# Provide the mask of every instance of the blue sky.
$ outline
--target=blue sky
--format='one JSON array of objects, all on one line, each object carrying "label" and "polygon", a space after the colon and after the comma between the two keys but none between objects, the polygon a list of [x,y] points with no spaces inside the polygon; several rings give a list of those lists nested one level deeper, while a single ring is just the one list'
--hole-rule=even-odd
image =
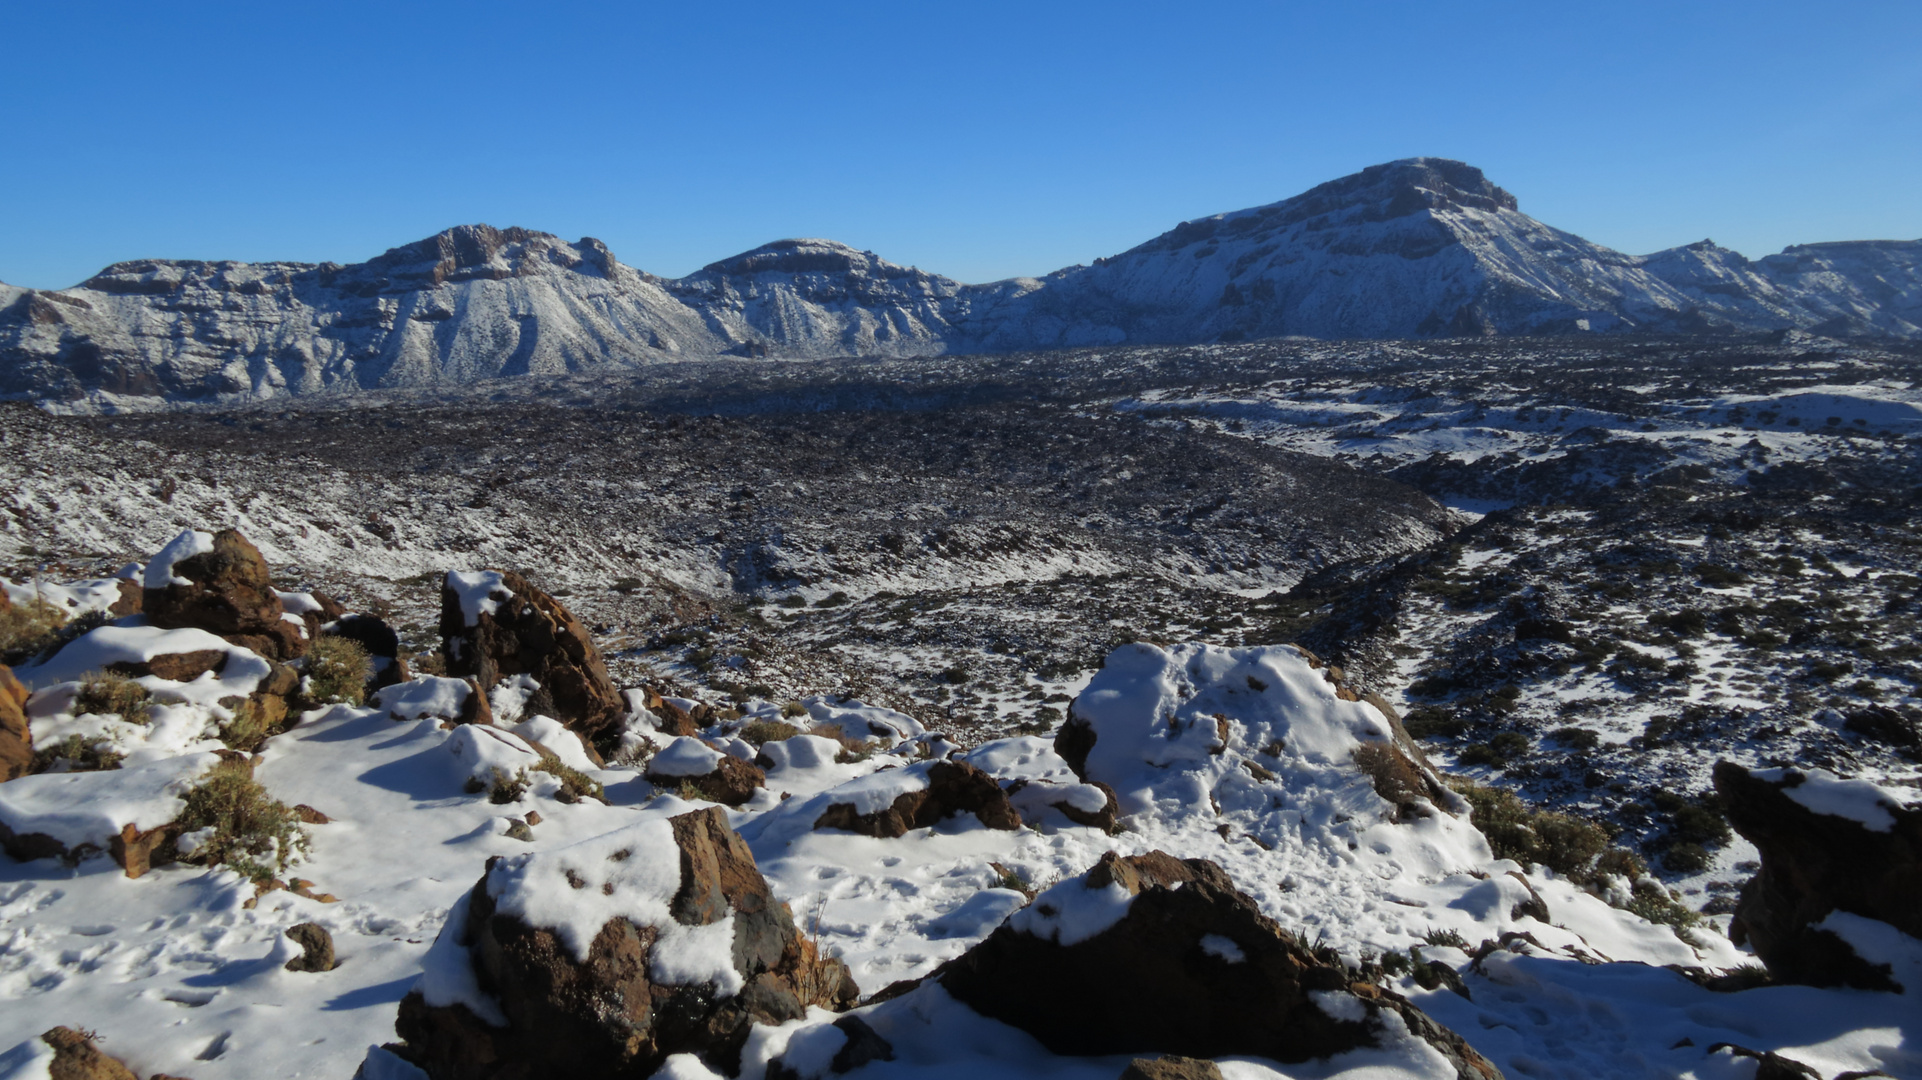
[{"label": "blue sky", "polygon": [[1370,164],[1424,154],[1469,160],[1517,195],[1525,213],[1634,254],[1710,237],[1754,257],[1800,241],[1922,237],[1922,3],[1904,2],[1590,3],[815,3],[106,3],[8,4],[0,98],[9,104],[0,173],[0,282],[67,287],[114,260],[147,257],[357,261],[457,223],[480,221],[603,239],[627,264],[671,276],[781,236],[825,236],[967,281],[1036,274],[1122,250],[1191,217],[1274,201]]}]

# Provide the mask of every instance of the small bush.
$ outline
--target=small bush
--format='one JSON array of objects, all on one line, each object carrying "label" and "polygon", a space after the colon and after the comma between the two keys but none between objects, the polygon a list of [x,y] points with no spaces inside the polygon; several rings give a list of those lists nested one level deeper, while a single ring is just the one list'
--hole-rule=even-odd
[{"label": "small bush", "polygon": [[1703,584],[1712,588],[1726,588],[1744,584],[1748,579],[1741,571],[1714,564],[1702,564],[1696,568],[1698,577]]},{"label": "small bush", "polygon": [[15,654],[36,654],[55,641],[59,630],[67,621],[67,616],[61,609],[43,600],[36,599],[21,603],[15,603],[0,611],[0,655]]},{"label": "small bush", "polygon": [[1651,922],[1668,925],[1676,929],[1678,934],[1700,921],[1701,916],[1672,896],[1658,882],[1644,878],[1635,882],[1630,900],[1625,909]]},{"label": "small bush", "polygon": [[1450,787],[1471,803],[1471,821],[1486,837],[1494,854],[1527,865],[1540,863],[1571,879],[1582,880],[1593,872],[1598,857],[1608,850],[1609,835],[1601,825],[1569,815],[1531,809],[1510,791],[1458,778],[1450,780]]},{"label": "small bush", "polygon": [[1548,734],[1550,738],[1574,750],[1587,750],[1595,748],[1600,742],[1599,735],[1594,731],[1584,728],[1571,726],[1555,729]]},{"label": "small bush", "polygon": [[850,602],[850,598],[846,592],[837,590],[826,597],[816,602],[815,607],[820,608],[843,606]]},{"label": "small bush", "polygon": [[1699,843],[1685,842],[1672,846],[1663,856],[1662,862],[1665,868],[1680,873],[1692,873],[1707,869],[1711,860],[1708,851]]},{"label": "small bush", "polygon": [[258,699],[249,698],[232,707],[233,719],[220,726],[218,736],[223,743],[231,749],[249,753],[256,751],[267,738],[281,731],[281,726],[273,722],[262,703]]},{"label": "small bush", "polygon": [[496,768],[493,772],[491,783],[484,783],[476,779],[470,779],[469,784],[471,789],[477,790],[484,786],[488,792],[490,804],[503,805],[519,802],[525,795],[529,782],[526,770],[522,769],[510,775],[502,769]]},{"label": "small bush", "polygon": [[1435,947],[1450,947],[1467,951],[1468,943],[1459,932],[1451,929],[1432,929],[1424,935],[1424,940],[1427,945]]},{"label": "small bush", "polygon": [[786,719],[808,716],[808,711],[805,705],[798,701],[789,701],[781,707],[781,716]]},{"label": "small bush", "polygon": [[624,594],[629,594],[643,587],[645,583],[639,578],[628,576],[617,579],[611,586],[611,590]]},{"label": "small bush", "polygon": [[739,737],[750,744],[758,747],[770,741],[779,741],[795,737],[803,733],[799,727],[782,721],[754,721],[744,726],[739,732]]},{"label": "small bush", "polygon": [[797,594],[791,594],[781,598],[777,603],[779,607],[787,609],[797,609],[807,607],[808,602],[804,596]]},{"label": "small bush", "polygon": [[1467,724],[1448,709],[1431,705],[1420,705],[1412,709],[1404,721],[1404,727],[1413,738],[1457,737],[1467,732]]},{"label": "small bush", "polygon": [[[34,772],[61,771],[96,771],[120,768],[124,755],[113,749],[111,744],[105,741],[90,743],[81,735],[73,734],[54,747],[35,752]],[[65,761],[64,769],[59,765]]]},{"label": "small bush", "polygon": [[305,694],[317,704],[344,704],[358,706],[364,701],[366,685],[373,673],[371,660],[365,648],[353,639],[329,635],[320,637],[313,642],[305,658],[308,680]]},{"label": "small bush", "polygon": [[200,785],[187,792],[179,821],[184,842],[190,834],[198,834],[191,852],[183,850],[183,857],[206,864],[224,864],[257,883],[269,881],[306,853],[309,839],[294,810],[269,796],[264,787],[252,779],[245,764],[223,763],[210,772]]},{"label": "small bush", "polygon": [[557,802],[574,803],[584,798],[589,798],[605,803],[606,799],[603,787],[599,782],[566,765],[551,753],[543,753],[539,764],[533,767],[535,771],[547,773],[562,781],[562,788],[556,795]]},{"label": "small bush", "polygon": [[407,658],[409,669],[414,675],[428,675],[445,677],[447,673],[445,656],[438,651],[414,654]]},{"label": "small bush", "polygon": [[73,714],[115,715],[128,722],[145,724],[150,720],[151,695],[144,687],[125,675],[108,672],[85,676],[73,702],[72,710]]}]

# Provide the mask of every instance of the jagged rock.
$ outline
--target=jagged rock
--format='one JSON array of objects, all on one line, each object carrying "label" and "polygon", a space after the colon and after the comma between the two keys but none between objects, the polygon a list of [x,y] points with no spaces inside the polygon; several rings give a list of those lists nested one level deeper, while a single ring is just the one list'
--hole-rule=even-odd
[{"label": "jagged rock", "polygon": [[331,933],[317,923],[308,922],[294,925],[285,931],[287,937],[302,948],[302,955],[288,960],[284,966],[286,970],[296,972],[323,972],[333,970],[337,965]]},{"label": "jagged rock", "polygon": [[[0,782],[26,775],[32,770],[34,758],[28,722],[24,709],[29,693],[6,665],[0,664]],[[0,590],[0,596],[5,596],[4,590]]]},{"label": "jagged rock", "polygon": [[1154,853],[1124,858],[1110,851],[1087,873],[1048,889],[971,950],[933,973],[947,992],[976,1011],[1027,1031],[1056,1054],[1093,1055],[1153,1052],[1208,1059],[1245,1053],[1291,1064],[1379,1044],[1385,1030],[1379,1014],[1396,1012],[1408,1029],[1447,1057],[1463,1080],[1494,1080],[1499,1071],[1458,1036],[1438,1025],[1397,994],[1352,978],[1337,960],[1319,957],[1274,923],[1213,862]]},{"label": "jagged rock", "polygon": [[865,813],[850,803],[831,803],[814,824],[814,829],[837,828],[877,838],[895,838],[915,829],[927,828],[954,814],[971,813],[990,829],[1014,830],[1021,827],[1021,817],[1009,801],[1008,795],[991,776],[967,762],[939,761],[927,769],[925,788],[901,793],[885,808]]},{"label": "jagged rock", "polygon": [[138,1080],[137,1076],[120,1061],[105,1054],[94,1045],[93,1036],[83,1031],[62,1026],[53,1028],[42,1034],[41,1039],[54,1050],[54,1058],[48,1065],[48,1076],[53,1080]]},{"label": "jagged rock", "polygon": [[125,578],[121,578],[116,581],[119,596],[108,608],[108,613],[115,618],[122,618],[143,613],[143,590],[138,584]]},{"label": "jagged rock", "polygon": [[218,674],[226,662],[228,654],[223,650],[210,649],[189,652],[159,655],[145,662],[121,662],[108,665],[107,671],[133,678],[152,676],[178,682],[189,682],[210,671]]},{"label": "jagged rock", "polygon": [[611,742],[627,711],[622,697],[614,686],[600,654],[586,629],[562,604],[515,573],[484,571],[470,574],[450,573],[443,586],[440,628],[448,675],[473,677],[483,695],[506,676],[533,675],[552,703],[553,716],[590,743]]},{"label": "jagged rock", "polygon": [[1222,1080],[1222,1074],[1218,1066],[1212,1061],[1172,1055],[1165,1055],[1156,1059],[1135,1058],[1120,1075],[1119,1080]]},{"label": "jagged rock", "polygon": [[1751,946],[1775,980],[1822,986],[1845,985],[1873,989],[1893,989],[1889,968],[1857,954],[1839,935],[1820,925],[1837,911],[1884,922],[1911,936],[1922,937],[1922,810],[1907,809],[1881,796],[1871,785],[1788,769],[1753,772],[1723,760],[1714,767],[1714,782],[1732,828],[1758,848],[1761,869],[1742,889],[1731,926],[1731,939]]},{"label": "jagged rock", "polygon": [[273,659],[286,660],[304,655],[311,630],[305,624],[286,620],[267,565],[257,548],[235,530],[225,529],[213,534],[210,545],[190,542],[207,534],[189,532],[168,545],[148,568],[142,609],[154,626],[170,629],[191,627],[206,630]]},{"label": "jagged rock", "polygon": [[[460,946],[500,1022],[491,1024],[466,1003],[431,1004],[419,988],[403,1000],[396,1026],[404,1044],[391,1047],[438,1080],[506,1080],[526,1077],[573,1076],[634,1080],[650,1076],[671,1053],[696,1053],[729,1075],[738,1071],[741,1047],[753,1023],[777,1024],[801,1018],[811,1004],[845,1010],[859,994],[840,961],[819,958],[762,878],[744,841],[728,827],[724,811],[711,807],[662,822],[647,822],[565,848],[494,860],[468,897],[464,917],[451,917],[436,950]],[[628,914],[566,926],[530,926],[516,914],[532,896],[567,896],[570,886],[593,898],[580,907],[584,913],[626,909]],[[699,943],[699,929],[732,920],[731,946]],[[655,965],[658,950],[671,937],[675,969],[663,975]],[[662,886],[659,867],[679,862],[679,874]],[[689,960],[689,949],[726,948]],[[704,974],[691,972],[702,963],[721,965]]]}]

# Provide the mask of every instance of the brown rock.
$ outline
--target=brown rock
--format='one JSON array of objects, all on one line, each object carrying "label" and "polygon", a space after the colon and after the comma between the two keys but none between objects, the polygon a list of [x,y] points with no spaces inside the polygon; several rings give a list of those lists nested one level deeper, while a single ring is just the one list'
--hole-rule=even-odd
[{"label": "brown rock", "polygon": [[662,734],[675,737],[699,735],[700,727],[693,719],[690,713],[674,703],[668,702],[650,691],[647,707],[658,719],[658,729]]},{"label": "brown rock", "polygon": [[739,806],[752,798],[756,790],[765,787],[765,774],[760,768],[732,756],[723,754],[713,772],[696,776],[672,776],[649,773],[644,778],[657,787],[672,790],[686,784],[698,789],[704,798],[731,806]]},{"label": "brown rock", "polygon": [[1118,826],[1119,812],[1118,798],[1111,786],[1099,781],[1095,781],[1091,784],[1102,791],[1106,797],[1106,802],[1102,809],[1096,812],[1084,811],[1065,801],[1050,804],[1071,821],[1084,826],[1095,827],[1112,834]]},{"label": "brown rock", "polygon": [[[331,933],[317,923],[308,922],[294,925],[285,931],[287,937],[302,948],[302,955],[291,959],[283,966],[286,970],[296,972],[323,972],[333,970],[337,965]],[[299,893],[310,895],[307,888],[298,888]],[[296,882],[297,886],[304,886],[310,883]]]},{"label": "brown rock", "polygon": [[109,854],[121,866],[128,878],[139,878],[155,866],[166,865],[177,861],[178,855],[174,846],[180,832],[178,825],[170,823],[142,832],[130,823],[123,826],[121,833],[109,842]]},{"label": "brown rock", "polygon": [[1869,989],[1894,989],[1890,967],[1859,956],[1836,934],[1814,928],[1832,912],[1841,911],[1884,922],[1915,938],[1922,934],[1922,811],[1884,804],[1894,823],[1888,832],[1873,830],[1852,819],[1813,812],[1785,793],[1805,781],[1804,775],[1789,769],[1780,781],[1766,781],[1729,761],[1716,764],[1713,779],[1732,827],[1759,850],[1760,872],[1743,887],[1731,924],[1731,939],[1751,946],[1775,980],[1821,986],[1845,985]]},{"label": "brown rock", "polygon": [[1016,830],[1023,824],[1006,793],[992,777],[967,762],[938,761],[927,766],[928,788],[899,795],[887,809],[860,815],[852,804],[832,803],[815,822],[814,829],[839,829],[879,838],[896,838],[911,830],[930,827],[953,814],[972,813],[989,829]]},{"label": "brown rock", "polygon": [[170,584],[163,588],[145,590],[142,603],[145,613],[155,626],[166,628],[198,628],[214,633],[272,659],[289,660],[304,654],[308,643],[297,626],[282,619],[283,610],[271,584],[271,575],[261,552],[237,532],[228,528],[215,534],[213,551],[175,562],[172,575],[190,582],[186,585]]},{"label": "brown rock", "polygon": [[0,664],[0,783],[31,773],[34,759],[28,720],[23,709],[28,693],[6,665]]},{"label": "brown rock", "polygon": [[40,1036],[56,1053],[49,1066],[49,1076],[54,1080],[138,1080],[135,1074],[119,1061],[101,1052],[94,1044],[94,1036],[86,1032],[65,1027],[54,1027]]},{"label": "brown rock", "polygon": [[331,823],[331,819],[324,813],[306,804],[297,804],[292,810],[302,823],[313,825],[323,825]]},{"label": "brown rock", "polygon": [[733,915],[733,963],[747,985],[738,995],[720,997],[708,987],[654,985],[648,977],[648,957],[659,930],[618,917],[605,923],[580,964],[551,931],[499,913],[489,890],[491,868],[471,892],[463,939],[480,982],[498,1001],[508,1025],[495,1028],[462,1006],[432,1007],[415,992],[402,1001],[396,1028],[405,1043],[391,1048],[439,1080],[518,1080],[531,1077],[570,1076],[639,1080],[652,1075],[670,1053],[697,1053],[729,1075],[738,1071],[741,1047],[753,1023],[776,1024],[801,1018],[810,1004],[845,1010],[859,994],[839,960],[819,959],[761,876],[745,843],[727,825],[724,812],[713,807],[671,819],[681,858],[681,885],[669,903],[673,920],[683,925],[709,925]]},{"label": "brown rock", "polygon": [[473,677],[482,691],[491,690],[503,677],[527,673],[537,679],[553,705],[553,716],[590,743],[612,743],[627,711],[587,630],[563,605],[516,573],[503,573],[501,591],[512,594],[492,613],[482,613],[472,627],[466,624],[458,592],[443,584],[441,626],[448,675]]},{"label": "brown rock", "polygon": [[[1273,922],[1210,861],[1180,860],[1161,852],[1124,858],[1110,852],[1086,876],[1055,888],[1106,888],[1118,884],[1135,896],[1125,915],[1107,930],[1071,945],[1016,930],[1010,922],[932,975],[949,994],[985,1015],[1025,1030],[1055,1053],[1067,1055],[1162,1053],[1205,1059],[1251,1054],[1291,1064],[1377,1044],[1378,1014],[1394,1011],[1411,1031],[1447,1056],[1463,1080],[1494,1080],[1500,1073],[1461,1039],[1388,990],[1354,981],[1336,959],[1316,955]],[[1317,991],[1349,994],[1366,1020],[1339,1019],[1322,1011],[1310,994]],[[1242,958],[1231,962],[1201,944],[1208,935],[1232,941]],[[1052,889],[1036,899],[1030,911],[1047,917]]]},{"label": "brown rock", "polygon": [[143,613],[143,591],[139,584],[131,580],[122,578],[117,580],[118,598],[108,607],[108,613],[117,618],[125,617]]},{"label": "brown rock", "polygon": [[122,662],[109,665],[108,671],[134,678],[150,675],[175,682],[189,682],[210,671],[218,674],[226,662],[227,654],[224,650],[198,650],[191,652],[159,655],[146,662]]},{"label": "brown rock", "polygon": [[470,691],[460,708],[460,714],[455,720],[460,724],[479,724],[485,726],[492,726],[494,721],[491,705],[487,695],[473,678],[466,680]]},{"label": "brown rock", "polygon": [[1119,1080],[1222,1080],[1222,1073],[1213,1061],[1170,1055],[1165,1055],[1157,1059],[1135,1058],[1120,1075]]}]

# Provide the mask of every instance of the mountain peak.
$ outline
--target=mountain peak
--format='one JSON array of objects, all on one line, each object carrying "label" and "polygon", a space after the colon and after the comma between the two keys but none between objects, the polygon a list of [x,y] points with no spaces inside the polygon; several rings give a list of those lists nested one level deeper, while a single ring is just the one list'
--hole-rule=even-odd
[{"label": "mountain peak", "polygon": [[920,271],[891,262],[870,251],[864,251],[836,241],[814,238],[778,240],[705,266],[702,273],[732,276],[750,276],[763,273],[800,275],[811,274],[883,278],[926,277]]},{"label": "mountain peak", "polygon": [[1488,180],[1480,168],[1456,160],[1436,157],[1413,157],[1367,167],[1360,172],[1323,184],[1285,203],[1304,201],[1374,202],[1385,198],[1390,204],[1388,217],[1427,208],[1469,208],[1487,211],[1518,210],[1518,202],[1512,194]]}]

